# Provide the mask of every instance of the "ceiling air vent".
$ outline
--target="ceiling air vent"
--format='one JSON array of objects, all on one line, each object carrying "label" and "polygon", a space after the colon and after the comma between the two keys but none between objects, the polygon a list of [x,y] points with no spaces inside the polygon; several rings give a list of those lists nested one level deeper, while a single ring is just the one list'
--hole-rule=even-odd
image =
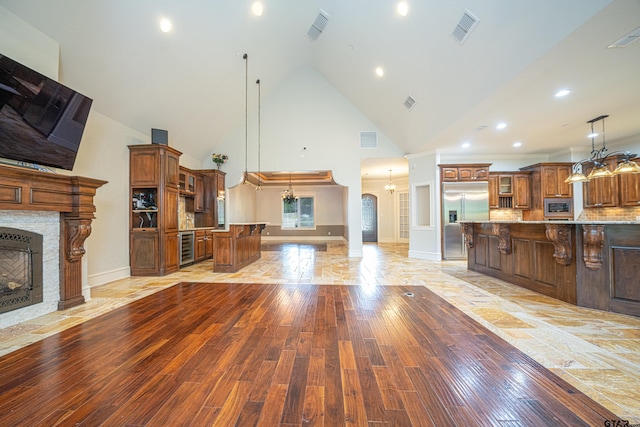
[{"label": "ceiling air vent", "polygon": [[374,131],[364,131],[360,133],[360,148],[363,149],[377,148],[377,133]]},{"label": "ceiling air vent", "polygon": [[318,15],[313,23],[309,29],[307,33],[307,37],[311,40],[317,40],[324,30],[327,24],[329,19],[329,15],[324,11],[320,10]]},{"label": "ceiling air vent", "polygon": [[410,96],[408,96],[406,100],[404,102],[404,106],[410,111],[412,110],[416,102],[415,99]]},{"label": "ceiling air vent", "polygon": [[630,32],[607,47],[608,48],[614,48],[625,47],[632,43],[640,38],[640,26]]},{"label": "ceiling air vent", "polygon": [[479,19],[469,11],[465,10],[464,14],[456,26],[452,34],[453,38],[460,44],[463,45],[466,40],[479,21]]}]

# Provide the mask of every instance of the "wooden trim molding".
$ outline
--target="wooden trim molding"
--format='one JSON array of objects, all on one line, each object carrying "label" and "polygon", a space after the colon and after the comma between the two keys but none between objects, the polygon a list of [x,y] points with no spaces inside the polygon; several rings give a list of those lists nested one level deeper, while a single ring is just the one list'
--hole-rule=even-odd
[{"label": "wooden trim molding", "polygon": [[474,247],[474,242],[473,238],[474,234],[474,224],[472,223],[464,223],[462,226],[462,231],[464,235],[466,244],[468,249],[470,249]]},{"label": "wooden trim molding", "polygon": [[604,225],[583,225],[583,259],[586,267],[592,270],[598,270],[602,268],[604,256],[603,252],[604,244]]},{"label": "wooden trim molding", "polygon": [[501,253],[506,254],[510,254],[512,250],[511,245],[511,236],[510,227],[508,224],[498,223],[493,225],[493,232],[498,238],[498,248]]},{"label": "wooden trim molding", "polygon": [[106,181],[76,176],[60,175],[6,165],[0,165],[0,177],[2,181],[0,192],[0,210],[11,210],[52,211],[61,212],[60,255],[60,299],[58,309],[63,310],[86,302],[82,294],[82,281],[81,260],[85,253],[84,242],[91,232],[91,224],[96,210],[93,200],[97,189],[108,182]]},{"label": "wooden trim molding", "polygon": [[555,251],[553,256],[557,263],[561,265],[570,265],[572,261],[572,246],[571,235],[572,225],[562,224],[545,224],[546,232],[546,237],[553,243]]}]

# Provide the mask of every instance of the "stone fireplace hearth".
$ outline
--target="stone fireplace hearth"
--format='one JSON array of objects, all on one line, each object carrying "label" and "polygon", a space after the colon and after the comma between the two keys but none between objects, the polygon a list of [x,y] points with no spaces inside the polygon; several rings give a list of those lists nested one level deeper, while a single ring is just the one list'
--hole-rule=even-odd
[{"label": "stone fireplace hearth", "polygon": [[43,298],[42,289],[42,235],[24,230],[6,227],[0,227],[0,313],[3,313],[42,302]]},{"label": "stone fireplace hearth", "polygon": [[[104,185],[106,181],[76,176],[68,176],[9,166],[0,165],[0,223],[3,227],[20,229],[40,234],[44,237],[42,253],[43,257],[43,303],[36,303],[33,307],[56,305],[59,311],[85,303],[82,293],[82,270],[81,261],[85,251],[83,246],[85,239],[91,234],[91,223],[94,218],[95,207],[93,201],[97,188]],[[0,327],[7,327],[7,316],[12,317],[11,313],[25,311],[18,309],[0,315]],[[47,299],[48,291],[56,295]],[[40,231],[37,227],[45,227],[45,232]],[[52,282],[54,286],[47,286],[48,281]],[[20,227],[20,221],[28,225]],[[13,319],[9,319],[10,324],[14,324]],[[12,280],[14,286],[19,282]]]}]

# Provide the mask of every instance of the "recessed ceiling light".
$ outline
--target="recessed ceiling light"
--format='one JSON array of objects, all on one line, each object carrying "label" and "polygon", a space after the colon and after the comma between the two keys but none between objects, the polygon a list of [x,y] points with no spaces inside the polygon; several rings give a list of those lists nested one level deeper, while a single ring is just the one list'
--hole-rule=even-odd
[{"label": "recessed ceiling light", "polygon": [[507,124],[503,122],[501,122],[496,125],[496,129],[501,130],[506,128],[507,126]]},{"label": "recessed ceiling light", "polygon": [[397,5],[397,13],[402,16],[407,16],[408,12],[408,3],[405,1],[400,1]]},{"label": "recessed ceiling light", "polygon": [[258,16],[262,16],[264,9],[262,2],[258,1],[257,1],[252,4],[252,11],[254,15]]},{"label": "recessed ceiling light", "polygon": [[571,91],[567,89],[563,89],[556,92],[554,96],[557,98],[563,97],[568,95]]},{"label": "recessed ceiling light", "polygon": [[375,74],[379,77],[383,77],[384,75],[384,69],[381,67],[377,67],[375,70]]},{"label": "recessed ceiling light", "polygon": [[513,143],[513,147],[517,148],[522,146],[522,142],[517,141]]},{"label": "recessed ceiling light", "polygon": [[466,142],[462,144],[462,148],[468,148],[470,147],[470,143],[468,142]]},{"label": "recessed ceiling light", "polygon": [[162,18],[160,22],[160,28],[162,32],[166,33],[172,30],[172,24],[170,20],[166,18]]}]

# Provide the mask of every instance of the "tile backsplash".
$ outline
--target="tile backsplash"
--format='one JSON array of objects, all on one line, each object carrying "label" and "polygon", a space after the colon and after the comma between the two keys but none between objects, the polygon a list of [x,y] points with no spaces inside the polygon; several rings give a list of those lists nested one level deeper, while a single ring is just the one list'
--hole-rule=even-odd
[{"label": "tile backsplash", "polygon": [[184,196],[180,196],[179,201],[178,210],[179,218],[178,216],[179,222],[179,229],[185,229],[194,227],[194,212],[188,212],[186,208],[187,204],[186,203],[186,199]]},{"label": "tile backsplash", "polygon": [[587,221],[591,220],[598,221],[633,221],[640,222],[637,218],[640,218],[640,207],[618,208],[585,208],[579,216],[578,220],[583,221]]}]

